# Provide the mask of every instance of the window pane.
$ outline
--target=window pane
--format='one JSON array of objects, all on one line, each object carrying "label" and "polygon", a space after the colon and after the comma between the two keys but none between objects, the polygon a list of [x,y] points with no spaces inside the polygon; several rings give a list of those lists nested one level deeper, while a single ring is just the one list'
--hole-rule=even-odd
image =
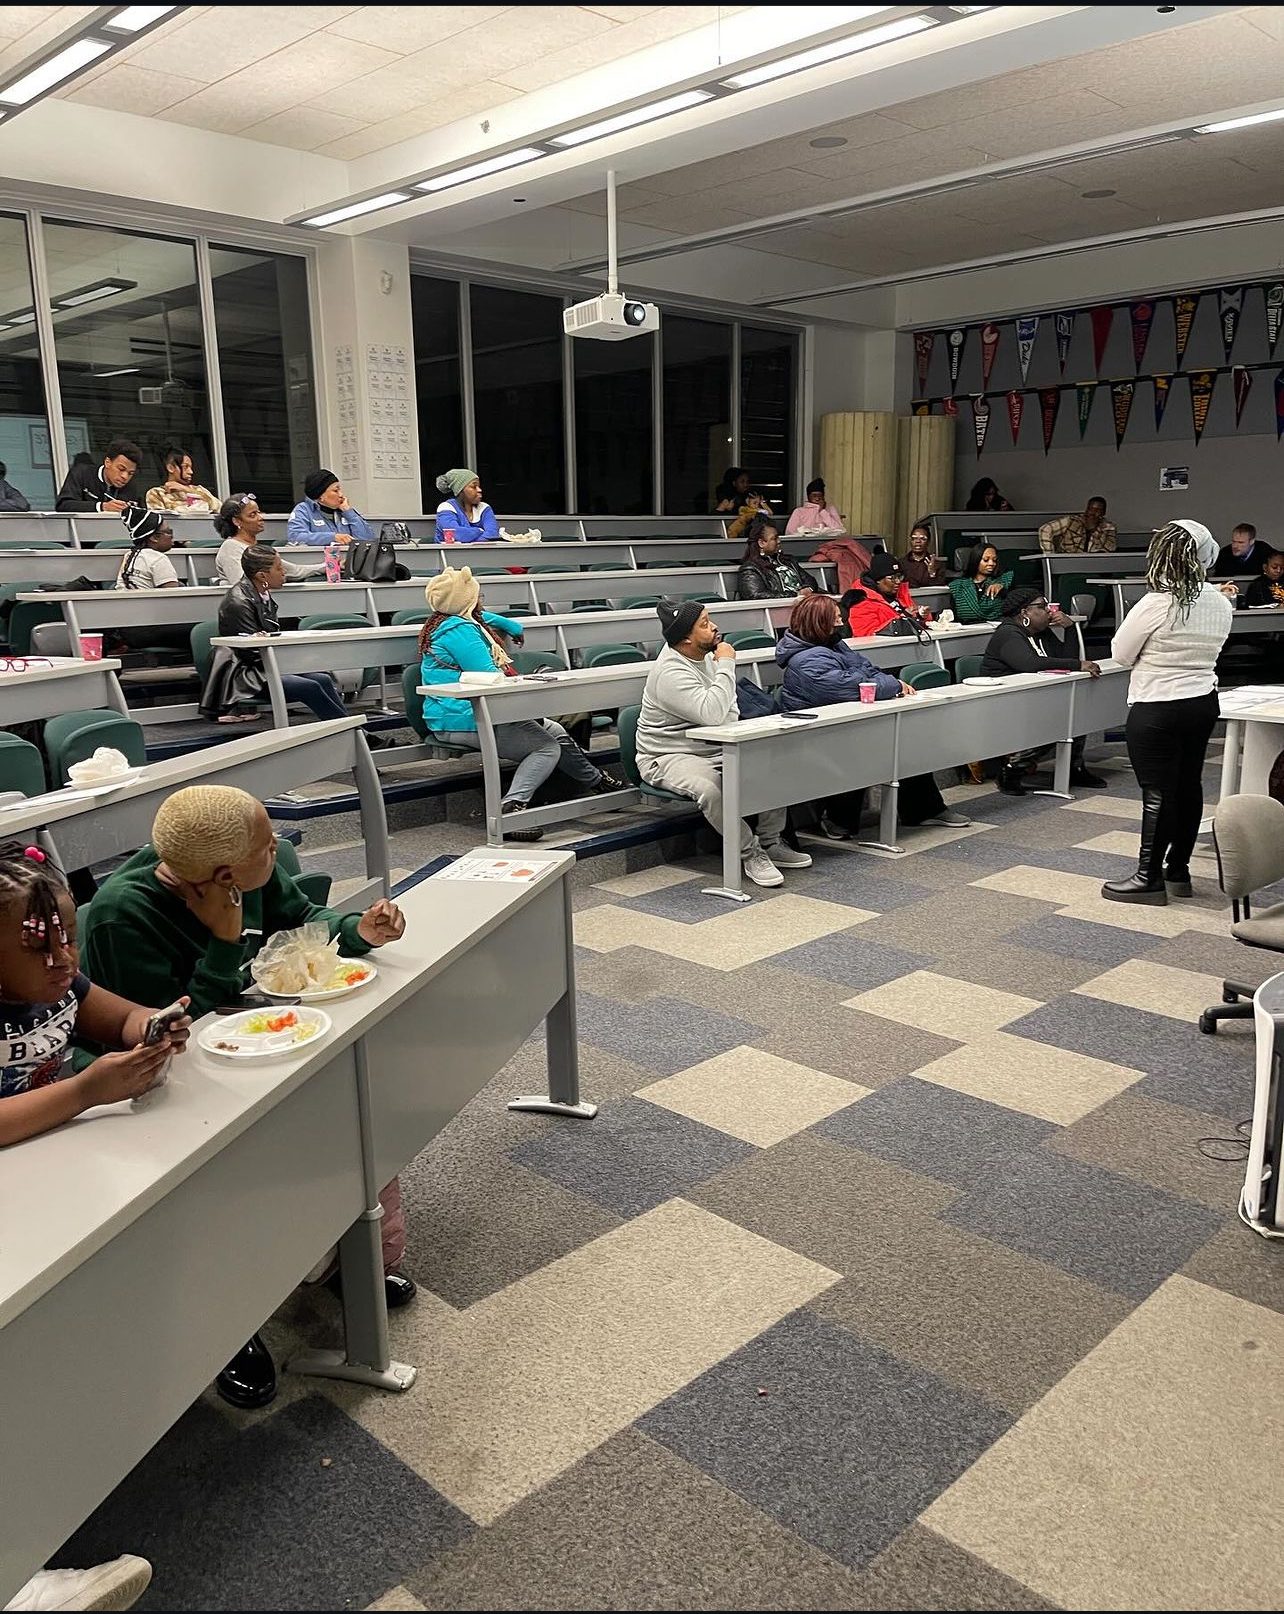
[{"label": "window pane", "polygon": [[90,226],[46,223],[44,234],[68,458],[83,450],[98,456],[115,435],[132,439],[143,451],[143,464],[133,486],[140,501],[148,488],[164,481],[164,452],[175,445],[191,453],[196,482],[213,489],[214,473],[193,243]]},{"label": "window pane", "polygon": [[465,465],[460,354],[459,286],[456,282],[412,274],[410,284],[418,417],[418,440],[424,511],[434,511],[441,497],[436,488],[436,478],[446,469]]},{"label": "window pane", "polygon": [[[42,373],[34,324],[25,319],[14,330],[0,332],[0,460],[6,467],[6,479],[24,495],[33,509],[53,510],[55,491],[42,386]],[[0,215],[0,321],[33,314],[34,303],[24,221]]]},{"label": "window pane", "polygon": [[767,493],[774,508],[788,513],[795,505],[793,400],[796,338],[789,332],[742,326],[740,375],[741,437],[740,464],[749,471],[753,485]]},{"label": "window pane", "polygon": [[575,382],[576,463],[578,487],[577,513],[633,515],[651,513],[653,506],[652,368],[655,338],[650,334],[616,342],[580,339],[572,341]]},{"label": "window pane", "polygon": [[715,508],[715,490],[731,460],[730,400],[732,332],[730,324],[666,316],[662,320],[664,453],[664,511],[670,515],[707,514]]},{"label": "window pane", "polygon": [[509,289],[473,285],[470,289],[474,384],[478,472],[487,499],[498,513],[549,513],[567,511],[563,450],[562,299]]},{"label": "window pane", "polygon": [[319,457],[306,264],[302,258],[289,255],[210,246],[210,262],[230,486],[225,492],[255,492],[264,510],[288,510],[301,495],[302,478],[317,465]]}]

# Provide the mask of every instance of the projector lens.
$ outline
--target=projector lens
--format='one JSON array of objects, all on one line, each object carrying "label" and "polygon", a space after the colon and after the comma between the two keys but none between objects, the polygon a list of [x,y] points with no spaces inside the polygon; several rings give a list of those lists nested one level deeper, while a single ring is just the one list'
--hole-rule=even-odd
[{"label": "projector lens", "polygon": [[629,302],[624,305],[624,319],[627,324],[634,326],[640,326],[644,323],[646,316],[645,305],[634,302]]}]

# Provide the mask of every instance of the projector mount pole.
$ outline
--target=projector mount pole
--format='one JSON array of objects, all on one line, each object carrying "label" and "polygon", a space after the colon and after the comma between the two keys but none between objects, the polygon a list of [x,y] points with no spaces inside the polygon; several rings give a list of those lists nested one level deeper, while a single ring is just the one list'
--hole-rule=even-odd
[{"label": "projector mount pole", "polygon": [[607,171],[607,222],[608,244],[608,292],[615,295],[618,291],[617,251],[616,176],[613,169]]}]

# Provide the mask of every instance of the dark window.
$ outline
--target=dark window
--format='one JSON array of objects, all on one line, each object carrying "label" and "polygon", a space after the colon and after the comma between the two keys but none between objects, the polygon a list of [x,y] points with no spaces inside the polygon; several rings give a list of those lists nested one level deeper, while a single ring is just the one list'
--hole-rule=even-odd
[{"label": "dark window", "polygon": [[446,470],[465,465],[460,352],[460,288],[457,282],[412,274],[410,284],[418,417],[418,441],[424,510],[435,510],[441,497],[436,488],[436,478]]},{"label": "dark window", "polygon": [[797,503],[794,473],[794,419],[793,408],[796,338],[790,333],[742,325],[740,371],[740,464],[750,473],[753,484],[767,493],[775,510],[789,512]]},{"label": "dark window", "polygon": [[33,509],[52,510],[56,491],[42,386],[42,371],[34,320],[34,302],[24,221],[0,215],[0,380],[0,461],[7,466],[7,480],[26,497]]},{"label": "dark window", "polygon": [[577,513],[633,515],[652,513],[654,460],[652,392],[654,337],[648,334],[617,342],[580,339],[572,340],[575,381],[575,433],[578,494]]},{"label": "dark window", "polygon": [[228,492],[254,492],[265,511],[286,511],[301,497],[303,476],[318,464],[319,456],[306,264],[300,257],[211,245],[209,253],[229,476]]},{"label": "dark window", "polygon": [[563,438],[562,299],[503,288],[473,285],[470,289],[475,427],[478,472],[486,498],[498,514],[549,513],[567,510]]},{"label": "dark window", "polygon": [[732,458],[730,415],[732,330],[731,325],[664,315],[662,322],[664,457],[664,512],[676,515],[708,513],[715,509],[715,490]]}]

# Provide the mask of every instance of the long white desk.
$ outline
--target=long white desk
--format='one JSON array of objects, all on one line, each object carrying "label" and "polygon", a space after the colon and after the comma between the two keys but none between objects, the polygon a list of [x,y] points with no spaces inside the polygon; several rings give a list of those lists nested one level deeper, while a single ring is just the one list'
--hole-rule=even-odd
[{"label": "long white desk", "polygon": [[882,784],[884,789],[881,844],[896,846],[896,793],[899,780],[993,754],[998,736],[1006,753],[1056,744],[1055,794],[1067,795],[1071,744],[1074,738],[1117,725],[1126,713],[1127,670],[1107,662],[1098,680],[1085,673],[1019,674],[992,686],[955,685],[903,699],[866,705],[853,703],[815,708],[814,722],[771,717],[691,730],[691,736],[721,747],[724,809],[723,884],[709,893],[745,902],[736,824],[755,812]]},{"label": "long white desk", "polygon": [[[41,720],[69,711],[110,708],[125,716],[129,714],[117,676],[121,663],[113,658],[91,661],[67,657],[29,658],[31,664],[23,672],[5,671],[0,657],[0,727]],[[49,666],[39,664],[47,658]]]},{"label": "long white desk", "polygon": [[1220,799],[1239,793],[1268,795],[1271,770],[1284,748],[1284,685],[1258,685],[1220,691],[1220,715],[1226,721],[1220,783]]},{"label": "long white desk", "polygon": [[380,1254],[378,1192],[482,1089],[542,1021],[546,1024],[550,1091],[509,1106],[587,1119],[596,1109],[579,1101],[568,853],[535,852],[521,859],[534,877],[520,883],[432,878],[403,896],[407,936],[377,953],[378,977],[371,987],[326,1006],[334,1024],[329,1038],[281,1061],[239,1066],[191,1048],[174,1066],[168,1085],[138,1110],[122,1105],[98,1109],[53,1132],[6,1150],[0,1188],[0,1417],[7,1484],[0,1519],[0,1597],[8,1598],[114,1488],[336,1241],[343,1279],[345,1351],[305,1353],[289,1367],[393,1390],[407,1389],[416,1370],[390,1360]]},{"label": "long white desk", "polygon": [[[1284,631],[1284,605],[1269,608],[1235,609],[1230,632],[1234,636],[1272,634]],[[1102,578],[1088,580],[1110,585],[1114,594],[1116,622],[1122,622],[1127,610],[1147,592],[1147,580],[1143,577],[1126,579]],[[1253,579],[1250,575],[1210,579],[1215,584],[1234,583],[1242,592]]]}]

